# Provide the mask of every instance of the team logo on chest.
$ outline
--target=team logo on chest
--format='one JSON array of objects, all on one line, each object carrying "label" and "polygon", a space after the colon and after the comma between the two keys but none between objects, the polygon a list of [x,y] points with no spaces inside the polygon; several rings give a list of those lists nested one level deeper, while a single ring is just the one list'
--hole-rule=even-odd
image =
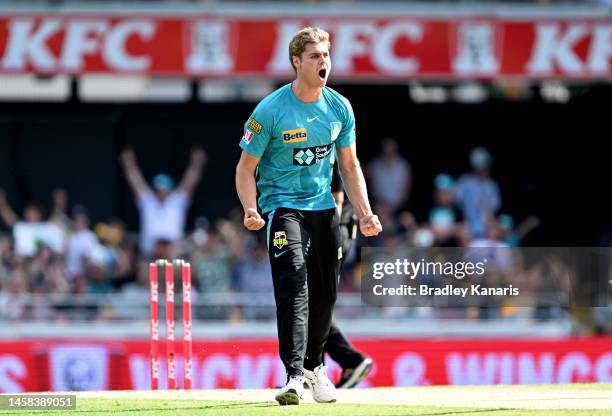
[{"label": "team logo on chest", "polygon": [[283,249],[281,248],[288,244],[285,231],[277,231],[274,236],[273,243],[274,246],[278,249]]},{"label": "team logo on chest", "polygon": [[297,128],[299,129],[287,130],[282,132],[282,137],[283,143],[291,143],[304,142],[308,140],[307,135],[307,128]]}]

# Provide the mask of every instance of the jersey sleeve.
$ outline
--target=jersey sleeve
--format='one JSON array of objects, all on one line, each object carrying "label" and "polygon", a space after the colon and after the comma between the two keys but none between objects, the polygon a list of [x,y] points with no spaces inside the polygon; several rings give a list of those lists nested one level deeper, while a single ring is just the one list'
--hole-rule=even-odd
[{"label": "jersey sleeve", "polygon": [[240,146],[243,150],[256,157],[260,158],[263,154],[272,136],[273,128],[273,118],[270,110],[260,104],[255,109],[251,116],[244,125],[244,133],[240,142]]},{"label": "jersey sleeve", "polygon": [[350,103],[347,99],[343,97],[344,109],[344,120],[343,124],[342,129],[336,141],[336,146],[340,148],[348,147],[356,140],[355,123],[355,119],[352,107]]}]

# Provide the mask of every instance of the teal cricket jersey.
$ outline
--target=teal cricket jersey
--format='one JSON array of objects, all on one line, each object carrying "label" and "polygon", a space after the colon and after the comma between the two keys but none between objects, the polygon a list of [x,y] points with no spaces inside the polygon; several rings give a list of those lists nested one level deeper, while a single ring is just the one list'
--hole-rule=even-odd
[{"label": "teal cricket jersey", "polygon": [[309,103],[301,101],[292,91],[291,84],[287,84],[264,98],[257,106],[245,126],[240,148],[259,159],[257,185],[260,195],[258,202],[262,212],[268,212],[281,207],[305,210],[322,210],[336,207],[330,188],[336,145],[340,148],[350,146],[355,140],[355,121],[352,107],[347,99],[332,89],[325,86],[318,101]]}]

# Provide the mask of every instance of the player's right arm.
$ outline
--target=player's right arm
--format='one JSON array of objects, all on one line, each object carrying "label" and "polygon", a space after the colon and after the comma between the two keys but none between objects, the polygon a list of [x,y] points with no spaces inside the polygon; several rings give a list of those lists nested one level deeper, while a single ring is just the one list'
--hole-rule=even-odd
[{"label": "player's right arm", "polygon": [[255,170],[259,162],[260,158],[254,156],[243,150],[238,164],[236,170],[236,190],[244,211],[244,217],[243,221],[246,228],[250,230],[260,230],[266,223],[257,211],[256,191]]},{"label": "player's right arm", "polygon": [[272,125],[273,123],[271,113],[262,102],[260,103],[244,126],[244,134],[240,142],[240,146],[243,151],[236,169],[236,190],[244,211],[244,218],[243,222],[245,227],[250,230],[260,230],[265,224],[265,222],[257,210],[257,191],[255,177],[255,172],[262,156],[268,146],[272,133]]}]

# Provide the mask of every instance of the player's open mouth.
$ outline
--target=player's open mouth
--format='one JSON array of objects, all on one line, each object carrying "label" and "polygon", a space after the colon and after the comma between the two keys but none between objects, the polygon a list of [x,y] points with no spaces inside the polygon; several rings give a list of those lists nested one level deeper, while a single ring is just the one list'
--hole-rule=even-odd
[{"label": "player's open mouth", "polygon": [[319,70],[318,74],[321,79],[325,79],[327,70],[325,68],[321,68],[323,69]]}]

